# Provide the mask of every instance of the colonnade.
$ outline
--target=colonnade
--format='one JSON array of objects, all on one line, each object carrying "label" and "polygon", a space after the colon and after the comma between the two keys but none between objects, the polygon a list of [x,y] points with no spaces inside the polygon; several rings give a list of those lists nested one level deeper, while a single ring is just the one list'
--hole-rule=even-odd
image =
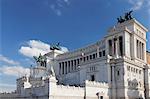
[{"label": "colonnade", "polygon": [[109,55],[112,56],[119,57],[117,56],[122,56],[123,54],[123,40],[122,36],[118,36],[120,37],[116,37],[112,39],[108,40],[109,50]]},{"label": "colonnade", "polygon": [[143,43],[138,40],[137,40],[136,44],[137,48],[136,51],[137,51],[136,55],[137,53],[137,58],[144,60],[144,43]]},{"label": "colonnade", "polygon": [[103,51],[98,51],[92,54],[88,55],[81,55],[80,58],[70,60],[62,62],[59,63],[59,74],[61,75],[62,74],[66,74],[77,70],[79,65],[80,65],[80,63],[86,62],[97,58],[102,57],[106,55],[105,50],[101,50]]}]

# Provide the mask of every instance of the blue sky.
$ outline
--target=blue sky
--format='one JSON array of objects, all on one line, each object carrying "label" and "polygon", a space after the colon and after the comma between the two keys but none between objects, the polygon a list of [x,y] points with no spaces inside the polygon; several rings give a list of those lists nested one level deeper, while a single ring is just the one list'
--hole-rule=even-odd
[{"label": "blue sky", "polygon": [[[30,58],[40,52],[45,53],[49,51],[49,44],[61,42],[61,46],[65,46],[70,50],[76,49],[99,40],[104,37],[107,33],[107,29],[112,26],[117,22],[116,18],[121,15],[123,15],[123,13],[132,9],[134,10],[133,16],[148,28],[150,28],[150,0],[1,0],[0,4],[1,4],[0,16],[1,20],[0,27],[0,68],[1,66],[0,73],[0,86],[2,90],[10,90],[15,89],[15,80],[18,76],[25,75],[19,72],[25,70],[27,74],[28,72],[27,66],[28,67],[35,62]],[[150,50],[150,33],[147,33],[147,50]]]}]

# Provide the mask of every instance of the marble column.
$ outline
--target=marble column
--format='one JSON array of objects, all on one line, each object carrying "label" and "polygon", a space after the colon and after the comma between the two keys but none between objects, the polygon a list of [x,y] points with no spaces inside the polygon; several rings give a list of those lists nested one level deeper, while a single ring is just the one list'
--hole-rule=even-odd
[{"label": "marble column", "polygon": [[115,81],[115,74],[114,76],[115,72],[114,73],[115,70],[114,65],[112,65],[112,75],[111,73],[112,77],[112,83],[114,87]]},{"label": "marble column", "polygon": [[118,56],[121,56],[121,52],[120,47],[121,46],[120,43],[121,42],[119,38],[118,39],[118,49],[117,47],[118,51]]},{"label": "marble column", "polygon": [[142,59],[144,60],[145,55],[144,52],[145,54],[144,49],[144,43],[142,43]]},{"label": "marble column", "polygon": [[99,58],[99,46],[97,46],[97,58]]},{"label": "marble column", "polygon": [[116,46],[116,56],[118,59],[119,55],[119,39],[117,37]]},{"label": "marble column", "polygon": [[108,73],[108,81],[110,88],[112,85],[112,75],[111,77],[112,73],[112,68],[109,62],[105,65],[107,65]]},{"label": "marble column", "polygon": [[139,47],[139,51],[140,57],[139,57],[141,60],[141,43],[140,41]]},{"label": "marble column", "polygon": [[118,39],[116,37],[114,43],[115,41],[115,57],[118,58]]},{"label": "marble column", "polygon": [[116,87],[115,74],[115,64],[112,64],[112,99],[116,99]]},{"label": "marble column", "polygon": [[112,56],[114,56],[114,40],[112,40]]},{"label": "marble column", "polygon": [[138,55],[136,55],[138,59],[139,57],[139,41],[137,40],[136,44],[137,42],[137,51],[136,49],[137,53],[136,54]]},{"label": "marble column", "polygon": [[143,43],[141,43],[141,58],[143,61]]}]

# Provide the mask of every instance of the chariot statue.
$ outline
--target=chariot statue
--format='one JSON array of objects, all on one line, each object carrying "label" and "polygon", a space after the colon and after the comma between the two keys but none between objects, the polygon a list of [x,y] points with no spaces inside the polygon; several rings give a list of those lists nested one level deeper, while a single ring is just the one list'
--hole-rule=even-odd
[{"label": "chariot statue", "polygon": [[124,13],[126,14],[122,17],[121,15],[118,19],[117,17],[118,23],[122,23],[129,20],[133,19],[132,15],[131,15],[133,11],[131,9],[131,11]]}]

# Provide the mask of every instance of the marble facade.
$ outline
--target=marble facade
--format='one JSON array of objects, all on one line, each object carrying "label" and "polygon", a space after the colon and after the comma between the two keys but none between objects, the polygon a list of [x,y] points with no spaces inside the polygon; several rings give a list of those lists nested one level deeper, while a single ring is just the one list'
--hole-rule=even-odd
[{"label": "marble facade", "polygon": [[[95,43],[82,48],[80,48],[71,52],[67,52],[65,53],[59,50],[54,50],[44,55],[47,59],[47,65],[44,67],[39,65],[31,69],[31,73],[30,77],[24,77],[17,79],[17,88],[16,93],[11,94],[1,94],[2,99],[26,99],[24,98],[31,99],[37,98],[40,99],[150,99],[150,64],[148,64],[146,54],[146,33],[148,30],[140,23],[136,19],[132,19],[121,23],[117,24],[108,30],[108,34],[101,40]],[[56,75],[51,75],[52,70],[52,66]]]}]

